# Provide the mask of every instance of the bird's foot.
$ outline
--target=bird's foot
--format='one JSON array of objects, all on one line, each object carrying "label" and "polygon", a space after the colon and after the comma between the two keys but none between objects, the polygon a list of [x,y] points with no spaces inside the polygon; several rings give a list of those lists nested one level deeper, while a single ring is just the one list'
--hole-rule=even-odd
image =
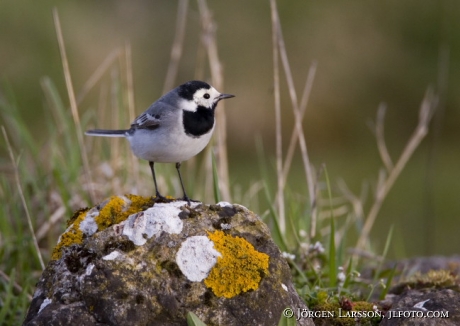
[{"label": "bird's foot", "polygon": [[172,198],[168,198],[157,193],[155,196],[154,198],[153,196],[154,203],[170,203],[177,200],[186,201],[188,204],[188,206],[191,206],[191,203],[199,203],[200,201],[192,199],[191,199],[187,196],[185,196],[181,198],[174,199]]},{"label": "bird's foot", "polygon": [[159,195],[161,194],[157,192],[155,196],[156,197],[153,197],[155,203],[168,203],[172,202],[172,200],[165,197],[166,196]]},{"label": "bird's foot", "polygon": [[191,199],[187,196],[185,194],[185,196],[181,198],[181,200],[186,201],[188,202],[188,206],[191,206],[192,201],[194,203],[198,203],[201,201]]}]

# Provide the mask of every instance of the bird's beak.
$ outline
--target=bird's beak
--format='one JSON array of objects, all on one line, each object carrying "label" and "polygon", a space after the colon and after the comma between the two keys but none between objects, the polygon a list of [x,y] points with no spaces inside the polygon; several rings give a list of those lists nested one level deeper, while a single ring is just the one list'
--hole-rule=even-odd
[{"label": "bird's beak", "polygon": [[217,98],[218,101],[221,101],[219,100],[230,98],[235,97],[235,95],[229,94],[220,94]]}]

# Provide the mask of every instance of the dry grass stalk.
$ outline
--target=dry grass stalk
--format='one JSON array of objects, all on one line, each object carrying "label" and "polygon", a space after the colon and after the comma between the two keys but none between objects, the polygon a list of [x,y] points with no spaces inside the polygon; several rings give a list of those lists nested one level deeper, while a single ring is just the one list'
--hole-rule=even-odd
[{"label": "dry grass stalk", "polygon": [[[356,247],[363,250],[368,242],[370,232],[384,200],[410,158],[428,132],[428,127],[438,102],[438,98],[434,95],[433,91],[429,89],[426,93],[421,105],[419,112],[419,117],[418,124],[408,141],[404,149],[396,163],[387,173],[383,170],[380,172],[375,195],[375,199],[367,216]],[[380,152],[382,160],[385,160],[385,153],[388,153],[383,139],[377,139],[377,141],[383,148]],[[384,115],[380,113],[377,115],[377,119],[383,119]],[[383,137],[382,133],[376,133],[376,137]],[[377,121],[377,125],[383,125],[383,121]]]},{"label": "dry grass stalk", "polygon": [[[223,73],[223,68],[218,55],[217,43],[215,34],[216,26],[211,13],[207,5],[206,0],[197,0],[202,24],[202,41],[207,53],[209,62],[212,82],[213,86],[219,90],[224,90]],[[217,167],[219,179],[219,186],[223,200],[227,201],[231,201],[228,165],[227,138],[226,123],[225,104],[220,102],[220,109],[216,117],[216,135],[215,139],[217,144],[215,150]],[[212,176],[212,173],[207,173],[207,175]]]},{"label": "dry grass stalk", "polygon": [[376,137],[377,145],[381,158],[386,168],[387,172],[390,172],[394,167],[393,163],[387,149],[384,137],[384,119],[386,111],[386,105],[382,103],[379,107],[377,113],[377,117],[375,129],[375,133]]},{"label": "dry grass stalk", "polygon": [[80,121],[77,104],[71,78],[69,66],[65,48],[63,36],[58,13],[56,7],[53,10],[53,16],[56,30],[61,57],[64,73],[69,99],[72,115],[76,128],[77,138],[82,159],[85,173],[86,182],[89,186],[89,190],[90,196],[93,201],[96,201],[96,198],[92,180],[88,157],[85,150],[83,138],[83,134]]},{"label": "dry grass stalk", "polygon": [[48,219],[47,221],[43,223],[36,233],[36,236],[38,240],[40,240],[44,238],[48,235],[51,228],[53,226],[59,221],[63,219],[65,215],[66,211],[66,207],[63,205],[57,208],[54,212]]},{"label": "dry grass stalk", "polygon": [[177,17],[176,22],[175,35],[171,51],[170,63],[169,64],[166,76],[163,90],[163,94],[167,93],[167,92],[173,88],[177,75],[180,60],[182,55],[183,45],[185,33],[185,29],[187,17],[188,6],[189,2],[188,0],[180,0],[178,6]]},{"label": "dry grass stalk", "polygon": [[[352,192],[348,187],[343,179],[340,179],[337,184],[338,188],[345,198],[345,199],[351,203],[353,211],[353,215],[355,219],[363,221],[365,213],[364,212],[363,204],[365,200],[364,196],[359,197],[353,194]],[[363,193],[365,193],[367,189],[363,189]]]},{"label": "dry grass stalk", "polygon": [[[107,112],[108,107],[109,89],[108,85],[106,83],[102,83],[100,87],[98,104],[97,109],[97,115],[96,122],[99,121],[105,121],[105,112]],[[101,141],[94,141],[94,140],[90,138],[86,140],[86,144],[87,144],[91,143],[93,147],[91,151],[88,152],[92,153],[101,153],[103,146],[103,142]]]},{"label": "dry grass stalk", "polygon": [[[111,101],[110,106],[110,111],[117,112],[121,112],[120,104],[118,96],[120,93],[120,75],[118,67],[112,67],[111,72],[111,78],[110,97]],[[117,174],[120,169],[122,154],[121,143],[120,138],[110,138],[106,140],[110,141],[110,164],[113,171]],[[111,124],[115,129],[119,129],[120,125],[120,114],[110,114],[109,119],[111,119]],[[111,178],[110,182],[112,183],[112,189],[117,189],[116,184],[118,182],[118,178]]]},{"label": "dry grass stalk", "polygon": [[14,170],[14,173],[16,184],[21,200],[24,210],[25,210],[27,222],[31,233],[33,242],[42,270],[43,269],[44,271],[45,267],[43,260],[38,244],[37,238],[36,237],[28,207],[26,202],[22,188],[20,179],[18,166],[19,160],[16,160],[13,153],[13,150],[9,141],[5,128],[2,125],[1,129],[3,134]]},{"label": "dry grass stalk", "polygon": [[119,48],[112,51],[96,69],[90,77],[85,83],[81,89],[76,99],[77,106],[80,105],[83,100],[89,92],[102,77],[108,69],[119,57],[121,52]]},{"label": "dry grass stalk", "polygon": [[[273,32],[273,41],[276,45],[277,49],[274,48],[274,58],[275,53],[279,48],[279,54],[285,74],[295,119],[295,127],[292,134],[285,161],[283,167],[282,158],[281,163],[277,163],[277,169],[281,167],[281,171],[277,171],[283,175],[278,176],[278,192],[277,196],[279,203],[283,200],[280,192],[283,192],[292,161],[296,143],[299,139],[300,148],[307,181],[312,216],[311,237],[315,237],[316,223],[316,190],[312,166],[309,159],[304,132],[303,131],[302,122],[311,92],[317,65],[314,63],[310,66],[300,105],[298,101],[292,74],[282,33],[280,21],[276,5],[276,1],[271,1]],[[277,153],[277,157],[282,156],[281,144]],[[277,124],[282,122],[280,116]],[[277,133],[281,133],[281,129],[277,129]],[[281,136],[276,139],[281,141]],[[278,56],[278,52],[276,52],[276,58]],[[279,72],[274,73],[279,75]]]},{"label": "dry grass stalk", "polygon": [[281,232],[284,234],[286,230],[285,210],[284,189],[285,182],[283,174],[282,147],[281,113],[280,92],[279,69],[279,50],[278,48],[280,35],[278,31],[279,19],[275,0],[270,0],[272,27],[273,58],[274,78],[274,91],[276,134],[276,159],[277,181],[278,189],[276,199],[278,207],[279,224]]},{"label": "dry grass stalk", "polygon": [[[135,117],[136,117],[135,110],[134,88],[132,62],[131,46],[128,41],[125,45],[125,57],[126,79],[126,85],[127,101],[128,109],[129,121],[134,121]],[[139,161],[134,155],[130,155],[130,164],[132,171],[132,175],[135,180],[136,187],[139,187],[140,183],[139,166]]]},{"label": "dry grass stalk", "polygon": [[[0,271],[0,277],[4,279],[7,283],[11,282],[11,278],[1,270]],[[13,285],[14,288],[17,292],[22,293],[24,292],[24,289],[16,282],[14,282]],[[29,294],[27,294],[27,297],[29,301],[32,301],[32,296]]]},{"label": "dry grass stalk", "polygon": [[[313,62],[310,67],[308,72],[307,79],[304,89],[301,101],[299,107],[299,112],[298,116],[295,116],[296,120],[296,123],[302,124],[304,116],[309,100],[316,72],[317,67],[317,63]],[[289,172],[291,165],[295,149],[299,135],[297,128],[294,128],[292,132],[290,141],[284,163],[283,172],[284,177],[286,178]]]}]

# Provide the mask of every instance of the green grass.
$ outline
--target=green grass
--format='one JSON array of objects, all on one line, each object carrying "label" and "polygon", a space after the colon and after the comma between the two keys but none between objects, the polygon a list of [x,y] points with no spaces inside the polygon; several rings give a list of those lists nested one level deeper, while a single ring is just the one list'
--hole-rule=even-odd
[{"label": "green grass", "polygon": [[[85,137],[82,149],[77,134],[96,125],[97,118],[110,124],[101,127],[117,127],[130,119],[130,97],[134,93],[129,82],[132,72],[129,64],[120,64],[129,57],[128,51],[120,51],[118,59],[113,61],[110,68],[117,73],[109,73],[108,68],[94,79],[109,75],[111,92],[107,92],[107,85],[95,83],[89,91],[100,93],[100,104],[92,104],[97,110],[86,108],[77,123],[69,107],[67,95],[59,93],[53,80],[46,77],[39,81],[43,91],[43,99],[47,114],[40,135],[32,134],[22,114],[25,110],[19,106],[15,93],[6,81],[1,85],[0,112],[11,147],[4,138],[1,142],[1,155],[0,196],[2,203],[0,221],[0,325],[17,325],[21,323],[42,270],[39,255],[46,263],[59,236],[64,231],[65,221],[75,210],[95,204],[108,196],[127,193],[152,195],[154,191],[148,164],[133,157],[123,139],[105,139]],[[287,158],[266,156],[262,141],[254,141],[258,156],[257,168],[260,174],[251,176],[251,181],[246,190],[231,182],[223,185],[238,202],[259,213],[270,227],[275,241],[282,251],[286,252],[296,288],[308,303],[312,304],[324,295],[338,299],[344,296],[354,300],[367,298],[382,285],[381,278],[385,279],[383,294],[387,292],[395,270],[382,271],[382,263],[392,244],[391,227],[382,255],[378,255],[373,248],[374,244],[366,236],[357,244],[357,235],[370,231],[377,216],[383,200],[413,152],[414,146],[402,154],[403,161],[396,171],[389,168],[376,190],[385,192],[383,197],[366,202],[342,187],[338,189],[330,183],[323,167],[314,168],[302,147],[294,153],[302,158],[302,173],[293,172],[297,167],[287,168],[284,178],[299,183],[299,179],[306,178],[299,192],[288,183],[281,185],[275,162],[281,162],[282,168],[287,166]],[[208,202],[223,200],[221,165],[209,148],[204,153],[183,165],[186,188],[190,197]],[[159,165],[157,172],[160,189],[165,194],[181,196],[180,186],[173,167]],[[369,281],[360,279],[359,271],[364,266],[375,266],[375,278]],[[287,58],[282,42],[281,27],[274,48]],[[355,246],[367,254],[367,258],[346,249]],[[295,140],[306,143],[303,134],[295,134],[295,127],[291,126]],[[194,315],[188,315],[189,324],[200,325]],[[289,80],[290,73],[288,61],[282,65]],[[292,98],[293,109],[301,110],[302,105]],[[289,88],[287,96],[292,96],[296,92],[288,79]],[[84,167],[84,155],[88,156],[89,170]],[[33,234],[28,224],[27,210],[30,214]],[[78,98],[87,94],[86,90],[76,94]],[[34,243],[34,235],[38,243],[39,253]],[[13,152],[13,160],[8,158],[8,152]],[[278,200],[282,191],[283,206]],[[226,146],[216,141],[215,146]],[[310,73],[308,81],[313,81]]]}]

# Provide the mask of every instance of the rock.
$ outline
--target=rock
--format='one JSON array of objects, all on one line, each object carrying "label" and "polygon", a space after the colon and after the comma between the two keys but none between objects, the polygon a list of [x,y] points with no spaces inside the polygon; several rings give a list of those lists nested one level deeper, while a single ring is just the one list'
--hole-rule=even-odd
[{"label": "rock", "polygon": [[395,262],[387,263],[386,267],[391,268],[395,265],[398,271],[405,271],[405,274],[412,274],[415,272],[426,273],[433,270],[448,270],[454,274],[459,275],[460,273],[460,255],[454,255],[449,257],[441,256],[420,257],[416,257],[407,259],[399,260]]},{"label": "rock", "polygon": [[460,325],[460,293],[449,289],[435,289],[413,290],[408,289],[402,295],[391,295],[386,298],[385,304],[392,307],[386,314],[380,325],[385,326],[425,325],[439,325],[444,326],[451,325],[453,326]]},{"label": "rock", "polygon": [[[392,281],[392,289],[389,291],[397,294],[405,290],[406,286],[407,277],[411,277],[418,274],[426,274],[435,271],[445,272],[454,276],[456,275],[460,275],[460,255],[446,256],[416,257],[386,262],[383,266],[379,268],[380,272],[388,275],[390,271],[395,270],[395,274]],[[375,277],[376,267],[366,267],[361,274],[361,279],[367,280],[371,282]],[[377,301],[381,294],[382,289],[376,288],[371,297],[371,301]],[[423,283],[418,285],[413,284],[409,284],[408,288],[414,288],[426,287]],[[451,288],[441,282],[437,288]],[[460,284],[456,287],[460,289]],[[439,278],[440,274],[434,279]]]},{"label": "rock", "polygon": [[[439,257],[430,258],[417,258],[413,259],[414,264],[409,264],[408,266],[420,267],[415,273],[396,284],[390,289],[384,301],[379,302],[381,306],[388,310],[381,325],[389,325],[393,326],[400,325],[460,325],[460,286],[456,270],[457,266],[447,263],[450,259]],[[429,267],[436,267],[441,268],[443,266],[450,269],[434,269],[428,270]]]},{"label": "rock", "polygon": [[[271,238],[268,228],[258,216],[242,206],[223,203],[208,206],[200,203],[192,203],[191,207],[186,206],[186,202],[155,203],[149,198],[130,195],[112,197],[94,208],[78,211],[71,220],[65,233],[61,236],[53,253],[53,259],[48,265],[39,281],[31,305],[23,325],[186,325],[186,314],[192,312],[208,325],[277,325],[284,308],[291,307],[294,311],[308,309],[297,293],[292,283],[290,270],[280,251]],[[312,319],[307,318],[298,320],[298,325],[313,325]]]}]

